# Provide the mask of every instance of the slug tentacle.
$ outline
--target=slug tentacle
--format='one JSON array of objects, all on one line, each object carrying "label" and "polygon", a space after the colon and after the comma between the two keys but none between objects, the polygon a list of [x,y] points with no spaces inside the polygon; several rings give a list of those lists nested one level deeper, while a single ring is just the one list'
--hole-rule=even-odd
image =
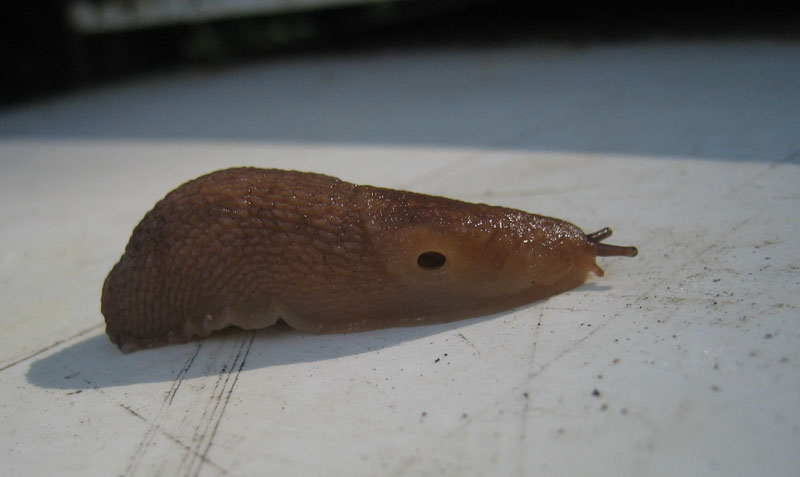
[{"label": "slug tentacle", "polygon": [[609,237],[612,235],[612,231],[608,226],[596,232],[585,235],[586,237],[594,247],[596,252],[596,256],[602,256],[606,257],[611,256],[619,256],[634,257],[638,255],[638,248],[631,246],[619,246],[600,243],[604,239]]},{"label": "slug tentacle", "polygon": [[272,325],[280,319],[302,332],[332,333],[441,322],[499,312],[567,291],[584,283],[590,271],[602,277],[603,271],[595,262],[596,256],[636,256],[637,249],[599,243],[612,234],[608,228],[587,235],[569,222],[516,210],[370,186],[357,186],[326,175],[269,169],[235,168],[210,173],[179,186],[155,205],[135,228],[125,252],[104,282],[101,307],[110,339],[125,352],[186,341],[231,326],[253,329]]},{"label": "slug tentacle", "polygon": [[586,234],[587,239],[592,242],[599,242],[611,236],[613,232],[611,228],[606,227],[596,232]]}]

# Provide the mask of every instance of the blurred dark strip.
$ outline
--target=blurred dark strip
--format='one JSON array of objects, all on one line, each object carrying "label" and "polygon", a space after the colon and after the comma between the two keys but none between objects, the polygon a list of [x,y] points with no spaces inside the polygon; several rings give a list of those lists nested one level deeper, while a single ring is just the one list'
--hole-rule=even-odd
[{"label": "blurred dark strip", "polygon": [[521,41],[547,41],[581,43],[637,40],[651,38],[764,38],[793,41],[800,39],[800,16],[793,8],[761,3],[729,3],[723,8],[680,8],[673,5],[638,9],[587,7],[583,4],[515,1],[449,0],[390,2],[340,8],[162,26],[138,30],[96,34],[81,34],[69,26],[67,2],[42,0],[23,7],[8,6],[4,12],[4,39],[2,43],[2,77],[0,81],[0,106],[6,106],[107,81],[150,72],[190,66],[214,66],[297,54],[361,51],[379,48],[418,48],[447,45],[472,46]]}]

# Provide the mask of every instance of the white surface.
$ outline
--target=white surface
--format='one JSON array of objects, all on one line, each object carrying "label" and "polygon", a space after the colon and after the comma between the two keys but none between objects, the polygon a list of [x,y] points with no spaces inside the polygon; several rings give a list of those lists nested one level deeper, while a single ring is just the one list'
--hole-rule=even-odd
[{"label": "white surface", "polygon": [[[568,48],[541,46],[415,53],[376,53],[360,57],[295,60],[203,74],[183,74],[108,87],[0,114],[0,296],[2,302],[0,350],[0,475],[241,475],[800,475],[800,357],[798,220],[800,135],[800,44],[728,42]],[[283,328],[252,332],[232,331],[198,342],[123,355],[105,338],[99,304],[101,284],[143,213],[176,184],[216,168],[246,164],[322,171],[350,180],[511,206],[564,218],[590,231],[609,225],[616,229],[612,243],[639,245],[640,257],[599,259],[607,275],[569,293],[507,313],[443,325],[326,336],[305,335]]]}]

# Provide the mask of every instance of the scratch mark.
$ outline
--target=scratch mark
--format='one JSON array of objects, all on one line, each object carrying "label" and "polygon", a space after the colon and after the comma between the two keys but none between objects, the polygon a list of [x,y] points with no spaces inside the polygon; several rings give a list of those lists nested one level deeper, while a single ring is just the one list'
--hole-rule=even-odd
[{"label": "scratch mark", "polygon": [[[136,472],[153,440],[160,430],[155,424],[150,423],[150,426],[134,450],[133,454],[130,461],[123,474],[124,475],[130,475]],[[153,422],[158,422],[165,413],[176,393],[185,376],[202,347],[202,341],[200,341],[192,354],[185,364],[179,372],[162,404],[156,414]],[[123,404],[122,407],[128,407]]]},{"label": "scratch mark", "polygon": [[240,344],[238,350],[231,363],[224,365],[223,370],[214,386],[213,395],[213,406],[206,407],[200,419],[205,425],[197,426],[194,439],[197,443],[191,454],[185,454],[182,464],[188,465],[188,469],[184,475],[191,476],[199,476],[204,463],[208,460],[207,456],[211,448],[225,412],[232,396],[240,374],[245,364],[255,338],[255,331],[249,331]]},{"label": "scratch mark", "polygon": [[0,372],[10,368],[35,357],[65,343],[72,341],[104,326],[104,323],[99,323],[81,331],[69,337],[54,342],[36,351],[21,357],[4,366],[0,367]]},{"label": "scratch mark", "polygon": [[[218,408],[231,373],[228,363],[224,363],[218,374],[211,392],[211,396],[198,419],[199,423],[195,426],[192,441],[196,443],[192,453],[186,453],[181,461],[180,466],[188,466],[188,470],[182,475],[193,475],[200,472],[200,465],[195,473],[192,469],[197,465],[192,455],[202,455],[201,449],[205,441],[209,436],[209,429],[214,419],[214,415]],[[241,352],[242,343],[241,342],[234,358],[234,362]]]},{"label": "scratch mark", "polygon": [[460,331],[457,335],[473,348],[477,354],[477,356],[481,354],[479,349],[474,345],[474,343],[464,336]]},{"label": "scratch mark", "polygon": [[[185,449],[191,450],[190,446],[181,441],[178,437],[166,431],[161,427],[155,424],[129,406],[108,395],[104,390],[99,388],[90,380],[83,378],[82,381],[92,387],[93,391],[103,396],[116,404],[121,408],[126,410],[130,414],[144,422],[148,425],[148,433],[157,432]],[[137,447],[137,452],[145,452],[139,448],[147,446],[146,441],[148,434],[144,434],[146,435]],[[127,475],[134,466],[133,460],[136,456],[135,454],[123,475]],[[224,472],[226,470],[209,459],[206,459],[210,465]],[[188,362],[193,362],[199,350],[199,345],[194,354],[190,358]],[[184,375],[188,367],[185,365],[182,371]],[[160,413],[156,417],[158,418],[162,417]]]},{"label": "scratch mark", "polygon": [[[525,468],[525,443],[527,439],[528,419],[529,413],[530,401],[527,389],[523,394],[522,415],[520,421],[521,426],[519,436],[519,452],[516,454],[519,456],[518,465],[518,475],[522,476],[526,475]],[[538,341],[543,318],[546,310],[543,308],[539,310],[539,316],[533,334],[533,338],[531,352],[529,360],[529,377],[526,386],[532,380],[531,375],[536,358],[536,353],[538,346]]]},{"label": "scratch mark", "polygon": [[177,393],[185,377],[195,360],[197,356],[202,345],[202,342],[200,342],[191,357],[183,367],[176,377],[174,382],[176,383],[169,394],[169,397],[167,405],[171,405],[175,396]]},{"label": "scratch mark", "polygon": [[224,402],[223,407],[213,429],[207,445],[202,455],[204,461],[205,461],[212,444],[225,411],[233,393],[234,388],[238,381],[241,372],[245,364],[253,343],[255,335],[255,331],[251,331],[249,340],[244,351],[244,355],[241,360],[235,374],[233,382],[229,389]]},{"label": "scratch mark", "polygon": [[[146,423],[147,425],[156,430],[162,435],[189,452],[193,452],[190,446],[184,443],[179,439],[173,435],[167,432],[157,425],[147,420],[145,417],[138,413],[130,407],[122,403],[118,403],[120,407],[121,407],[130,413],[130,414]],[[201,458],[205,463],[210,465],[220,471],[224,473],[226,472],[224,468],[210,460],[205,456],[198,455],[197,457]]]}]

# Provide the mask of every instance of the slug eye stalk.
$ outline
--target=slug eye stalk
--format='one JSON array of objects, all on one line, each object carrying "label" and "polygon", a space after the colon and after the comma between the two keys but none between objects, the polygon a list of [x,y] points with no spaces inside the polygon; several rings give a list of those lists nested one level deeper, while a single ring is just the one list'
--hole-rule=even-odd
[{"label": "slug eye stalk", "polygon": [[586,237],[594,247],[596,252],[596,256],[601,256],[605,257],[614,256],[619,256],[634,257],[638,255],[638,248],[631,246],[620,246],[600,243],[601,241],[611,236],[613,232],[608,226],[596,232],[585,235]]}]

